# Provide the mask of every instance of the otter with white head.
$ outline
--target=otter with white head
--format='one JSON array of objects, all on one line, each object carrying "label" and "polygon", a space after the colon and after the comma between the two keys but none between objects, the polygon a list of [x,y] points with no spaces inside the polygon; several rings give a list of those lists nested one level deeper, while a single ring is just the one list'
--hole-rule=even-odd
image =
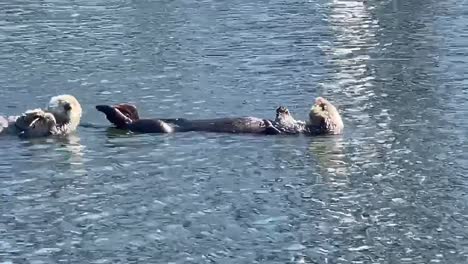
[{"label": "otter with white head", "polygon": [[315,103],[312,107],[309,113],[309,120],[306,124],[307,133],[312,135],[323,134],[335,135],[343,133],[344,125],[340,115],[336,107],[331,103],[327,100],[321,97],[315,99]]},{"label": "otter with white head", "polygon": [[66,135],[76,130],[81,118],[82,112],[81,107],[76,98],[70,95],[61,95],[52,97],[47,107],[47,110],[38,109],[28,110],[20,116],[0,117],[0,134],[4,134],[17,135],[21,137],[40,137],[52,135]]},{"label": "otter with white head", "polygon": [[54,116],[57,124],[56,127],[56,133],[61,134],[68,134],[76,130],[80,122],[82,114],[82,110],[81,106],[78,101],[74,96],[65,94],[52,97],[49,102],[47,106],[46,111],[52,113]]}]

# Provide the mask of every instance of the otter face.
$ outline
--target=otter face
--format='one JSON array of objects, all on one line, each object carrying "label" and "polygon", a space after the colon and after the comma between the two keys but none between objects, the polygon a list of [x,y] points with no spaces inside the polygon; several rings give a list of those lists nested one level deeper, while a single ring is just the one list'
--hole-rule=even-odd
[{"label": "otter face", "polygon": [[19,136],[24,138],[41,137],[51,135],[54,131],[56,124],[56,120],[53,114],[44,112],[40,109],[35,109],[26,112],[16,120],[15,125],[20,132]]},{"label": "otter face", "polygon": [[309,119],[308,126],[312,133],[317,134],[341,134],[344,126],[340,115],[338,111],[335,106],[325,99],[321,97],[318,97],[315,102],[309,113]]},{"label": "otter face", "polygon": [[70,132],[76,130],[80,122],[82,114],[82,110],[81,106],[78,101],[74,96],[70,95],[59,95],[51,98],[47,106],[47,110],[53,114],[59,126],[67,125]]}]

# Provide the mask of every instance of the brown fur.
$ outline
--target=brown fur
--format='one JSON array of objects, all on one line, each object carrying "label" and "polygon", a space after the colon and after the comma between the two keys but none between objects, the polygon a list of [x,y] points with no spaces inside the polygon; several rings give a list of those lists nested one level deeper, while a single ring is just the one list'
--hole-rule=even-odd
[{"label": "brown fur", "polygon": [[134,105],[129,104],[105,105],[101,105],[95,106],[97,110],[104,113],[107,119],[118,128],[143,133],[167,133],[176,132],[199,131],[234,133],[280,134],[297,134],[301,133],[313,135],[318,134],[340,134],[343,129],[343,125],[340,115],[334,106],[324,98],[318,97],[309,114],[309,121],[305,122],[294,119],[287,108],[283,107],[279,107],[276,112],[276,118],[274,121],[253,117],[239,117],[191,120],[182,118],[170,119],[140,119],[137,109]]}]

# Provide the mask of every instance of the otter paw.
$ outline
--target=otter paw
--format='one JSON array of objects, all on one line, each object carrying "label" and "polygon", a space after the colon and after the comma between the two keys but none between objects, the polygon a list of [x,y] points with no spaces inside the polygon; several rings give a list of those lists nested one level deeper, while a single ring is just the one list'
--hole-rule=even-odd
[{"label": "otter paw", "polygon": [[270,120],[264,119],[265,133],[271,135],[281,134],[282,133],[279,129],[274,126]]},{"label": "otter paw", "polygon": [[32,110],[28,110],[16,119],[15,124],[18,129],[23,130],[27,129],[28,128],[32,125],[39,119],[44,118],[46,114],[42,109],[34,109]]}]

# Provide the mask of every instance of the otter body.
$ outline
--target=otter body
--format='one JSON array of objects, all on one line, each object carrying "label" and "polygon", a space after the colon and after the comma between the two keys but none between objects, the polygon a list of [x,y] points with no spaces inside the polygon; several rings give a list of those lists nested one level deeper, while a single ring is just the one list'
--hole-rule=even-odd
[{"label": "otter body", "polygon": [[51,113],[47,113],[40,109],[36,109],[32,110],[28,110],[20,116],[0,117],[0,134],[16,135],[20,137],[30,138],[31,137],[39,137],[48,136],[56,133],[56,122],[54,117]]},{"label": "otter body", "polygon": [[215,132],[224,133],[265,133],[268,127],[268,122],[256,117],[233,117],[231,118],[203,119],[193,119],[195,120],[181,118],[171,119],[140,119],[128,124],[127,128],[131,131],[149,133],[147,132],[160,133],[182,132],[197,131]]},{"label": "otter body", "polygon": [[97,110],[104,113],[109,121],[114,124],[117,128],[124,129],[139,133],[168,133],[179,132],[200,131],[226,133],[244,133],[267,134],[276,134],[281,133],[273,126],[274,121],[252,117],[235,117],[208,119],[193,119],[177,118],[169,119],[165,118],[159,119],[140,119],[136,107],[128,104],[113,105],[115,106],[103,105],[96,106]]},{"label": "otter body", "polygon": [[67,135],[72,132],[75,131],[80,121],[82,112],[81,107],[75,97],[68,95],[60,95],[52,97],[45,110],[41,109],[35,109],[26,111],[20,116],[0,117],[0,135],[7,134],[26,138],[39,137],[43,137],[53,135]]},{"label": "otter body", "polygon": [[225,133],[243,133],[266,134],[277,134],[281,133],[274,126],[272,121],[258,118],[256,117],[230,117],[226,118],[206,119],[186,119],[182,118],[170,119],[142,119],[131,122],[125,128],[133,132],[146,133],[163,133],[184,132],[197,131]]},{"label": "otter body", "polygon": [[343,125],[340,115],[334,106],[322,97],[319,97],[309,112],[309,120],[306,122],[294,119],[286,107],[277,107],[275,120],[271,120],[254,117],[233,117],[209,119],[186,119],[182,118],[168,119],[140,119],[136,106],[130,104],[104,105],[95,106],[97,110],[104,113],[107,119],[118,128],[128,130],[139,133],[168,133],[177,132],[200,131],[226,133],[243,133],[266,134],[303,134],[307,135],[338,134],[342,133]]},{"label": "otter body", "polygon": [[308,135],[341,134],[343,130],[343,123],[339,114],[335,106],[322,97],[318,97],[316,100],[309,113],[309,120],[306,122],[294,119],[287,108],[283,107],[279,107],[276,111],[276,116],[275,120],[271,120],[254,117],[234,117],[210,119],[197,119],[193,120],[181,118],[169,119],[140,119],[136,106],[130,104],[106,105],[100,105],[96,106],[97,110],[104,113],[107,119],[118,128],[140,133],[167,133],[178,132],[199,131],[229,133],[279,134],[303,134]]},{"label": "otter body", "polygon": [[273,121],[270,120],[246,116],[248,117],[233,117],[209,119],[196,119],[192,120],[184,119],[160,119],[164,122],[174,124],[179,128],[175,131],[200,131],[224,133],[244,133],[267,134],[278,134],[280,133],[276,128]]}]

